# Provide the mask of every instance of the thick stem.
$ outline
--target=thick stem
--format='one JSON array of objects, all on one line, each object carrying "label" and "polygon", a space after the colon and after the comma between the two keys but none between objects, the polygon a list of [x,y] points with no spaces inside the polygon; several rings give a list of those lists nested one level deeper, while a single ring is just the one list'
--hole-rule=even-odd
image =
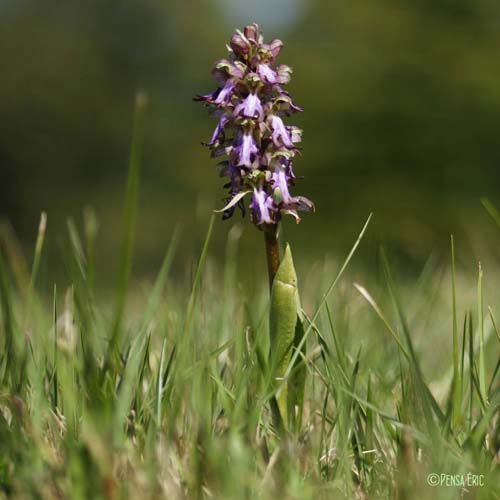
[{"label": "thick stem", "polygon": [[269,225],[264,228],[264,233],[266,248],[267,264],[268,268],[269,282],[269,286],[271,290],[271,288],[280,263],[279,249],[279,245],[277,233],[277,225]]}]

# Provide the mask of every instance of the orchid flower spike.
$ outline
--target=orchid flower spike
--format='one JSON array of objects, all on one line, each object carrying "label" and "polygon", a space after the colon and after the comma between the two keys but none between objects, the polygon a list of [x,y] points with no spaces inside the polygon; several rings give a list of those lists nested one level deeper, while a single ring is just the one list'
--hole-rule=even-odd
[{"label": "orchid flower spike", "polygon": [[[258,25],[252,24],[234,33],[228,46],[229,56],[215,63],[213,74],[219,86],[214,92],[194,98],[205,103],[218,121],[211,139],[206,145],[214,158],[226,157],[218,165],[221,176],[228,177],[229,181],[225,186],[229,191],[225,206],[222,210],[225,218],[231,217],[238,206],[245,215],[247,205],[250,210],[252,220],[260,229],[265,225],[276,225],[284,215],[291,215],[300,223],[299,211],[314,212],[314,203],[302,196],[293,196],[290,192],[290,187],[294,186],[296,177],[293,172],[293,161],[299,151],[297,144],[301,139],[302,132],[298,127],[286,125],[284,118],[302,110],[292,100],[288,92],[282,88],[290,81],[291,67],[284,65],[274,66],[283,44],[279,39],[266,44]],[[246,206],[245,197],[248,193],[252,198]]]}]

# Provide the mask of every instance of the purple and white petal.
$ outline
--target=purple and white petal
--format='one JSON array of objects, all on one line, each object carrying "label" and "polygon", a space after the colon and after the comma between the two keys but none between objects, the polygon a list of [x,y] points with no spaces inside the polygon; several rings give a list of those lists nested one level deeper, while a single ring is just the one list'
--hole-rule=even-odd
[{"label": "purple and white petal", "polygon": [[259,150],[256,144],[251,132],[247,132],[242,135],[240,143],[237,147],[236,150],[239,159],[237,165],[240,166],[245,166],[251,168],[253,165],[255,156]]},{"label": "purple and white petal", "polygon": [[236,30],[236,31],[231,38],[230,43],[231,48],[235,54],[241,57],[246,56],[249,52],[251,47],[250,42],[246,36],[240,30]]},{"label": "purple and white petal", "polygon": [[269,55],[270,61],[272,63],[275,61],[279,54],[283,46],[283,42],[282,41],[278,39],[274,39],[268,44],[263,44],[263,48],[266,50]]},{"label": "purple and white petal", "polygon": [[288,84],[291,78],[292,68],[286,65],[281,65],[276,68],[277,79],[276,77],[276,83],[283,85]]},{"label": "purple and white petal", "polygon": [[287,175],[283,169],[277,167],[272,175],[272,181],[273,185],[272,186],[274,190],[279,189],[282,201],[285,205],[289,205],[294,200],[290,194],[288,186],[288,180]]},{"label": "purple and white petal", "polygon": [[220,88],[217,88],[217,89],[210,93],[205,95],[198,95],[193,99],[196,101],[200,101],[210,103],[214,102],[214,101],[220,92]]},{"label": "purple and white petal", "polygon": [[216,104],[225,104],[229,103],[234,89],[236,85],[235,81],[231,79],[228,79],[225,83],[223,88],[220,91],[220,92],[214,102]]},{"label": "purple and white petal", "polygon": [[212,145],[216,142],[220,135],[223,130],[223,129],[228,122],[229,121],[227,117],[226,116],[222,116],[219,120],[219,121],[215,129],[211,139],[208,145]]},{"label": "purple and white petal", "polygon": [[269,65],[265,64],[260,64],[257,71],[261,79],[270,84],[273,84],[278,83],[278,76],[277,74]]},{"label": "purple and white petal", "polygon": [[260,225],[264,223],[269,224],[273,224],[276,222],[271,218],[271,213],[273,206],[272,198],[265,193],[262,189],[254,189],[252,200],[250,207],[254,218],[254,222],[258,225]]},{"label": "purple and white petal", "polygon": [[288,130],[285,126],[282,120],[279,116],[273,115],[271,117],[272,139],[275,145],[279,147],[283,145],[289,148],[293,148],[293,144],[291,136]]},{"label": "purple and white petal", "polygon": [[287,128],[290,132],[291,141],[294,143],[297,143],[302,141],[302,136],[303,130],[296,126],[291,126]]},{"label": "purple and white petal", "polygon": [[245,26],[243,33],[247,40],[255,44],[259,43],[260,31],[258,26],[255,22],[253,24]]},{"label": "purple and white petal", "polygon": [[250,93],[243,102],[236,106],[235,110],[235,114],[244,116],[250,118],[254,119],[257,112],[257,114],[259,119],[262,120],[264,116],[264,114],[261,102],[259,98],[256,94]]}]

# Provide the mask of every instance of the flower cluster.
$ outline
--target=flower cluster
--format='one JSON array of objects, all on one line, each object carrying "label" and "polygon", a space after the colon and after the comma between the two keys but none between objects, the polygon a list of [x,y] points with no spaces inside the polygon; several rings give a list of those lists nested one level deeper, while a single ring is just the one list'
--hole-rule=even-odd
[{"label": "flower cluster", "polygon": [[208,146],[213,158],[226,158],[217,165],[221,176],[228,177],[229,181],[224,187],[230,189],[226,205],[222,210],[225,219],[231,217],[237,206],[245,213],[244,197],[251,194],[250,210],[253,222],[258,226],[265,224],[277,224],[285,213],[291,215],[300,223],[298,211],[314,211],[314,203],[302,196],[291,196],[289,188],[295,184],[296,179],[293,169],[293,160],[299,151],[297,145],[300,141],[302,132],[298,127],[285,125],[283,118],[301,110],[282,87],[290,81],[291,67],[284,65],[273,65],[283,45],[279,39],[265,44],[258,25],[254,24],[245,27],[243,32],[237,30],[231,39],[228,47],[229,57],[216,62],[213,72],[219,86],[213,93],[195,98],[209,105],[211,115],[219,120]]}]

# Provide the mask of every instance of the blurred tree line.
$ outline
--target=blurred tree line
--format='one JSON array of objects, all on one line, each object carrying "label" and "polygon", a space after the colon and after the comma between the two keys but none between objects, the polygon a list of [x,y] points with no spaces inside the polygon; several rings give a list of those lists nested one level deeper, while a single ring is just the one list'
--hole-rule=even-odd
[{"label": "blurred tree line", "polygon": [[[327,249],[346,248],[370,211],[375,213],[373,233],[404,254],[418,259],[447,244],[449,232],[475,233],[488,222],[478,202],[483,195],[496,200],[500,197],[498,177],[500,105],[500,5],[497,0],[361,0],[356,2],[316,0],[303,0],[300,16],[278,30],[268,20],[279,17],[283,2],[256,9],[254,17],[239,23],[258,21],[269,38],[279,37],[286,43],[280,59],[295,69],[290,89],[297,103],[306,110],[294,121],[304,129],[303,156],[296,165],[297,173],[305,176],[299,190],[317,203],[317,214],[305,217],[299,229],[290,221],[284,229],[296,247],[318,256]],[[101,222],[100,253],[110,260],[116,252],[123,190],[129,150],[134,94],[140,88],[149,94],[137,249],[141,266],[157,265],[176,222],[186,228],[184,240],[201,241],[211,209],[220,205],[224,193],[205,149],[200,146],[215,125],[191,98],[215,87],[210,71],[213,61],[225,55],[224,45],[235,27],[217,0],[64,0],[0,0],[0,54],[3,69],[0,86],[0,216],[9,219],[24,245],[32,245],[40,211],[47,210],[52,243],[62,239],[67,215],[80,220],[83,206],[93,205]],[[245,250],[249,255],[260,241],[252,227],[244,233]],[[233,222],[218,225],[215,245],[222,250],[226,233]]]}]

